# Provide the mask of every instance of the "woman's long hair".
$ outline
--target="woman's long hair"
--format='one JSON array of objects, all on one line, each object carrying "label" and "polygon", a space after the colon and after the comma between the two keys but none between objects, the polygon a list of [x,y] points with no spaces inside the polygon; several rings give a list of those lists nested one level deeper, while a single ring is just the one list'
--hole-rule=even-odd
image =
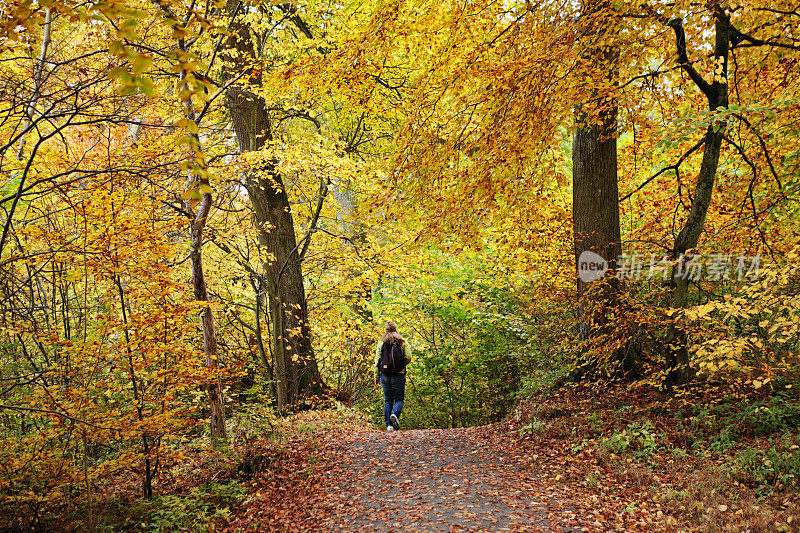
[{"label": "woman's long hair", "polygon": [[380,340],[384,343],[388,343],[401,344],[407,341],[397,332],[397,327],[395,322],[390,320],[386,323],[385,328],[386,332],[385,332]]}]

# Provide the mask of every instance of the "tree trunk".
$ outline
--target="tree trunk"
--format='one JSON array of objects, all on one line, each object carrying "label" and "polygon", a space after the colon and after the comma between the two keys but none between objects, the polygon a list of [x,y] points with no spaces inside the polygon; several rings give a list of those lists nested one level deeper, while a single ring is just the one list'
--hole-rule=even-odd
[{"label": "tree trunk", "polygon": [[[706,129],[703,157],[695,188],[689,215],[674,243],[672,254],[674,259],[680,261],[687,250],[696,247],[700,239],[711,200],[719,161],[726,122],[720,121]],[[668,24],[675,30],[678,55],[678,62],[706,97],[711,111],[728,105],[727,67],[731,34],[729,18],[718,2],[713,8],[715,24],[715,58],[721,65],[720,73],[716,74],[711,84],[707,83],[694,69],[688,58],[684,30],[681,19],[672,19]],[[694,374],[691,368],[685,333],[673,323],[670,327],[667,340],[668,352],[666,358],[668,371],[666,382],[668,386],[685,384],[693,379]],[[670,301],[671,307],[686,307],[688,299],[689,278],[678,274],[686,271],[677,267],[673,268],[672,279],[674,286]]]},{"label": "tree trunk", "polygon": [[[585,251],[594,252],[606,260],[609,269],[614,270],[621,250],[618,199],[617,160],[617,143],[615,137],[603,138],[609,133],[596,126],[584,127],[579,125],[573,139],[573,220],[575,264],[577,270],[580,255]],[[591,337],[591,326],[585,310],[589,304],[583,297],[588,285],[578,277],[577,282],[578,296],[580,300],[578,312],[578,330],[581,340]],[[610,280],[611,285],[617,286],[616,280]]]},{"label": "tree trunk", "polygon": [[[259,166],[251,169],[245,177],[245,184],[254,210],[259,242],[273,259],[263,265],[268,287],[269,303],[273,326],[274,363],[277,403],[280,411],[296,407],[301,396],[322,393],[322,382],[312,348],[310,331],[307,319],[307,306],[300,259],[289,199],[274,158],[266,157]],[[271,122],[265,100],[244,85],[233,85],[226,91],[226,101],[241,152],[263,150],[272,140]],[[247,58],[255,57],[250,26],[236,20],[237,2],[228,2],[228,12],[234,19],[231,25],[232,34],[227,43],[227,64],[231,66],[231,72],[248,71],[244,79],[255,85],[261,84],[261,71],[247,64]]]},{"label": "tree trunk", "polygon": [[[595,43],[605,41],[613,23],[604,19],[604,15],[596,13],[608,8],[606,1],[596,1],[589,5],[587,16],[591,21],[584,35],[586,49],[583,54],[584,68],[593,85],[591,100],[584,104],[578,104],[575,111],[576,129],[573,139],[573,216],[574,250],[576,270],[580,272],[579,258],[583,252],[592,252],[602,257],[613,273],[621,250],[620,235],[616,129],[617,101],[600,87],[616,78],[617,49]],[[577,291],[579,300],[578,315],[578,331],[581,339],[587,339],[594,334],[588,309],[592,303],[584,296],[588,283],[577,277]],[[612,297],[617,288],[616,280],[611,280],[610,293],[597,294],[598,299]]]},{"label": "tree trunk", "polygon": [[[186,212],[194,216],[190,223],[190,233],[191,245],[190,254],[194,297],[196,301],[205,303],[201,313],[201,324],[203,335],[203,344],[206,368],[218,369],[218,359],[216,331],[212,310],[208,304],[209,300],[202,261],[203,234],[213,203],[212,191],[207,174],[201,176],[190,170],[187,177],[186,191],[193,191],[191,195],[187,196],[184,205]],[[212,441],[215,445],[221,444],[227,440],[224,400],[221,381],[218,376],[205,385],[210,408],[210,426]],[[184,104],[187,119],[199,126],[192,100],[188,98]],[[185,42],[182,38],[179,42],[179,49],[185,52]],[[185,83],[186,71],[181,71],[180,80]],[[199,134],[193,133],[194,140],[200,145]],[[197,210],[196,214],[192,211],[196,204]],[[189,87],[184,84],[184,90]],[[199,164],[204,168],[204,163]]]},{"label": "tree trunk", "polygon": [[[196,217],[192,220],[190,228],[191,238],[191,249],[190,253],[192,269],[192,278],[195,300],[208,303],[208,296],[202,261],[203,230],[210,210],[212,198],[210,193],[204,193]],[[210,425],[212,441],[217,442],[227,440],[227,434],[225,424],[225,413],[221,382],[218,377],[205,386],[210,408]],[[201,312],[201,323],[203,334],[203,344],[206,367],[218,369],[216,331],[213,316],[210,306],[206,305]]]}]

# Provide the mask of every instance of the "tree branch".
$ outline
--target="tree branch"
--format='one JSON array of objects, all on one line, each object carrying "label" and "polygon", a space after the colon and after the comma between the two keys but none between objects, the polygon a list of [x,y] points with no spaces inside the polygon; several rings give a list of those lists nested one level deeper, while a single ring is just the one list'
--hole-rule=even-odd
[{"label": "tree branch", "polygon": [[[785,43],[774,41],[767,41],[756,38],[739,30],[731,25],[730,28],[732,34],[731,38],[732,48],[741,48],[767,46],[800,51],[800,45]],[[748,44],[739,44],[744,42]]]},{"label": "tree branch", "polygon": [[327,197],[329,181],[321,177],[321,186],[317,205],[307,234],[304,238],[305,242],[299,256],[299,261],[302,262],[309,246],[311,239],[311,235],[317,225],[324,203],[326,195]]},{"label": "tree branch", "polygon": [[710,100],[714,99],[714,93],[711,85],[703,79],[703,78],[692,65],[688,58],[685,32],[682,19],[678,17],[670,20],[667,24],[674,29],[676,40],[676,45],[678,56],[678,63],[689,76],[695,84],[706,96]]},{"label": "tree branch", "polygon": [[738,113],[734,113],[733,116],[740,120],[756,135],[772,174],[778,186],[778,188],[782,190],[782,183],[777,173],[765,142],[758,131],[755,128],[744,116]]},{"label": "tree branch", "polygon": [[0,410],[3,409],[12,410],[22,412],[31,412],[54,415],[76,423],[84,424],[93,428],[112,431],[119,432],[119,428],[100,426],[96,424],[67,415],[67,414],[56,411],[33,408],[4,405],[0,405]]},{"label": "tree branch", "polygon": [[620,199],[619,202],[623,202],[632,196],[632,195],[641,190],[648,184],[663,173],[669,170],[673,170],[677,171],[680,165],[693,153],[705,144],[705,137],[704,137],[680,157],[678,161],[674,164],[663,168],[646,180],[635,189]]}]

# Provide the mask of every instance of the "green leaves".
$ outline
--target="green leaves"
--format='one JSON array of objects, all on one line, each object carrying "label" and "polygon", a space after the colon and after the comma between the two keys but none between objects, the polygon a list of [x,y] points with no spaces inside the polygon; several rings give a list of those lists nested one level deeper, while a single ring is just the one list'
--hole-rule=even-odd
[{"label": "green leaves", "polygon": [[149,74],[154,66],[153,60],[148,56],[136,52],[122,40],[120,39],[109,42],[109,53],[120,59],[124,63],[109,70],[109,77],[117,82],[117,90],[120,94],[129,95],[140,93],[149,97],[155,96],[155,86]]},{"label": "green leaves", "polygon": [[136,75],[142,74],[148,72],[153,66],[153,61],[148,57],[140,54],[136,54],[130,57],[131,63],[131,72]]}]

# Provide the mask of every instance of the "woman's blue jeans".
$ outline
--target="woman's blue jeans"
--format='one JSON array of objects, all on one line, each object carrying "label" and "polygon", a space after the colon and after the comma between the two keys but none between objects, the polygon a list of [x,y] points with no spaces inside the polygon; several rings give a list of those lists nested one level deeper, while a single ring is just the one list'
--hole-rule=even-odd
[{"label": "woman's blue jeans", "polygon": [[402,374],[391,375],[381,374],[380,381],[384,394],[385,403],[384,410],[386,425],[390,425],[390,415],[394,414],[399,418],[402,411],[405,393],[406,375]]}]

